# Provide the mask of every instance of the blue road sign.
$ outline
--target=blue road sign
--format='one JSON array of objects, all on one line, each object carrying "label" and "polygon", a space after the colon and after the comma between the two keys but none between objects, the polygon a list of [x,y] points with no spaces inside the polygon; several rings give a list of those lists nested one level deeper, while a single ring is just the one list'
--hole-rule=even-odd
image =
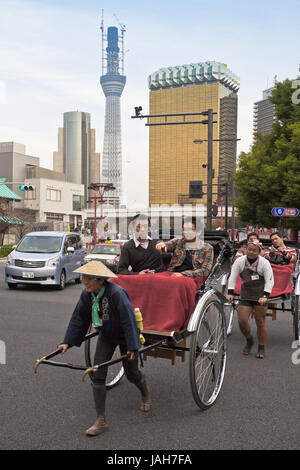
[{"label": "blue road sign", "polygon": [[271,212],[273,216],[281,216],[285,213],[284,212],[285,209],[281,207],[276,207],[278,208],[273,208]]},{"label": "blue road sign", "polygon": [[299,210],[296,208],[286,208],[278,207],[272,209],[271,212],[273,216],[279,216],[295,217],[299,216]]}]

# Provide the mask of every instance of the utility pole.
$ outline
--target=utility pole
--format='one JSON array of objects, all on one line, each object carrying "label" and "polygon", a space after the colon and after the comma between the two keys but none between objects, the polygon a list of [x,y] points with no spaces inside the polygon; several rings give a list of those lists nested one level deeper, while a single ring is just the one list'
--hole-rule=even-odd
[{"label": "utility pole", "polygon": [[[141,115],[142,107],[138,105],[135,109],[135,116],[131,116],[131,118],[140,119],[146,118],[147,120],[146,126],[155,126],[178,125],[204,124],[208,125],[208,150],[207,173],[207,230],[211,232],[212,226],[212,190],[213,168],[213,124],[218,122],[213,120],[213,116],[218,113],[210,109],[202,112],[182,113],[157,114],[149,115]],[[203,120],[189,121],[186,117],[199,116],[202,115],[207,116],[207,119]],[[150,119],[155,117],[164,118],[164,120],[160,122],[150,122]],[[168,118],[176,117],[182,117],[182,121],[169,121]],[[202,143],[203,140],[199,141],[193,141],[196,143]]]},{"label": "utility pole", "polygon": [[213,109],[208,109],[207,114],[208,112],[208,150],[207,173],[207,225],[207,230],[210,231],[212,230],[212,194],[213,160]]}]

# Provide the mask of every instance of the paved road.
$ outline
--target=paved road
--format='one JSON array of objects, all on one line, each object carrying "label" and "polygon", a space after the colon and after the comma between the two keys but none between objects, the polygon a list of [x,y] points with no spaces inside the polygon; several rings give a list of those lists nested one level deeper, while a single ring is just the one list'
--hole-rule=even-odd
[{"label": "paved road", "polygon": [[[93,423],[95,415],[89,381],[81,382],[82,372],[40,365],[37,376],[33,372],[35,360],[51,350],[61,341],[71,313],[82,287],[74,284],[68,285],[64,291],[57,291],[47,288],[20,287],[15,291],[9,290],[3,282],[4,264],[0,262],[0,339],[6,343],[7,363],[0,366],[1,387],[0,391],[1,415],[0,449],[81,449],[133,450],[233,449],[299,449],[300,436],[299,425],[299,387],[300,365],[293,365],[291,360],[292,324],[290,313],[279,313],[276,321],[268,320],[269,333],[266,360],[258,360],[253,355],[246,357],[241,354],[243,343],[236,321],[228,343],[228,362],[223,386],[220,396],[214,406],[205,412],[201,412],[194,403],[189,385],[188,362],[171,365],[167,360],[151,358],[145,362],[145,369],[153,394],[153,410],[147,415],[139,411],[139,395],[135,387],[124,380],[114,389],[109,392],[107,404],[107,417],[110,427],[109,432],[94,439],[87,438],[83,431]],[[83,363],[83,350],[75,348],[66,353],[65,360]]]}]

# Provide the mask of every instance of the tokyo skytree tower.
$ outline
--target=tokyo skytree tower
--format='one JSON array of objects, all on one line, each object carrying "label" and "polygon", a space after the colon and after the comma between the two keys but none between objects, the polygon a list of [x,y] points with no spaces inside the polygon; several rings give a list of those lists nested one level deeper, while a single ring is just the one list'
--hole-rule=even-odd
[{"label": "tokyo skytree tower", "polygon": [[[122,46],[121,59],[119,56],[119,39],[117,27],[107,27],[107,40],[106,57],[104,57],[104,40],[103,21],[101,26],[102,34],[102,74],[100,78],[100,83],[106,98],[104,141],[102,159],[101,178],[101,182],[106,183],[112,183],[116,189],[110,192],[109,197],[115,198],[115,204],[119,205],[122,189],[122,162],[121,139],[121,127],[120,98],[126,82],[126,76],[124,76],[124,38],[125,26],[121,24],[121,42]],[[104,63],[106,60],[106,72],[104,75]],[[121,69],[122,74],[120,74],[120,63]]]}]

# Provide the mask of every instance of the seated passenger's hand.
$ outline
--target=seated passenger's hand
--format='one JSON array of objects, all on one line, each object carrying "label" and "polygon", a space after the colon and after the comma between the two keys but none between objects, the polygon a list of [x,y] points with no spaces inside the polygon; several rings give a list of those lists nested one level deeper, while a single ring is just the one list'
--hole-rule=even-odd
[{"label": "seated passenger's hand", "polygon": [[176,272],[172,274],[171,277],[184,277],[184,275],[182,273]]},{"label": "seated passenger's hand", "polygon": [[234,296],[232,295],[226,295],[226,299],[230,302],[232,302],[234,300]]},{"label": "seated passenger's hand", "polygon": [[152,271],[148,269],[145,269],[141,271],[140,270],[139,274],[145,274],[152,273]]},{"label": "seated passenger's hand", "polygon": [[167,252],[167,248],[164,242],[162,241],[163,242],[158,242],[156,245],[156,249],[162,253],[163,252]]}]

